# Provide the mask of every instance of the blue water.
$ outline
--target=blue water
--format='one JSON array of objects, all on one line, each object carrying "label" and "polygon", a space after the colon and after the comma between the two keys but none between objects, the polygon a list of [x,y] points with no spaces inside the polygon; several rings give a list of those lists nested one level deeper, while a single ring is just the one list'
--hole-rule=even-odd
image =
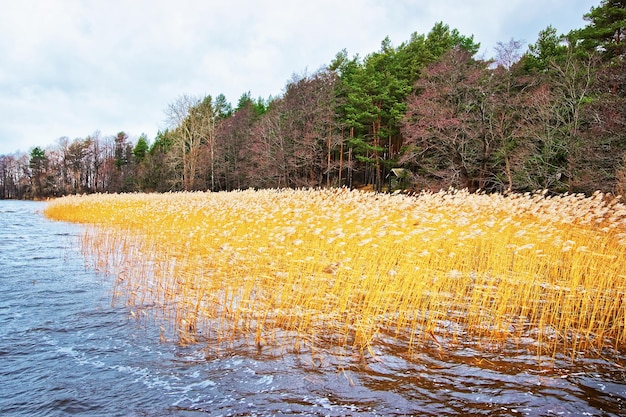
[{"label": "blue water", "polygon": [[113,278],[95,272],[87,267],[78,247],[81,226],[48,221],[40,213],[45,203],[0,201],[0,416],[195,416],[294,415],[325,416],[425,415],[440,416],[467,415],[539,416],[550,415],[588,415],[611,416],[626,415],[626,375],[624,358],[585,359],[573,364],[564,359],[549,366],[540,365],[536,357],[478,352],[467,348],[451,351],[425,350],[410,359],[403,357],[393,345],[378,347],[378,360],[352,361],[341,366],[292,354],[277,355],[236,348],[217,357],[200,344],[186,347],[159,340],[158,323],[136,320],[124,305],[112,305]]}]

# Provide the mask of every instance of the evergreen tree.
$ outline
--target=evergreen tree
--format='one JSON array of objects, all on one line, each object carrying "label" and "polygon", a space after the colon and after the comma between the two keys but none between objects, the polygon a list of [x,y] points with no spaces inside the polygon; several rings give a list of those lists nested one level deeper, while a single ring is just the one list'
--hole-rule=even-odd
[{"label": "evergreen tree", "polygon": [[133,155],[136,161],[140,163],[144,161],[149,148],[148,139],[146,134],[142,134],[139,138],[136,145],[133,149]]},{"label": "evergreen tree", "polygon": [[558,34],[556,28],[549,26],[540,32],[536,43],[529,45],[527,53],[522,58],[523,69],[530,73],[544,73],[548,71],[552,63],[563,60],[567,53],[567,47],[563,42],[563,36]]},{"label": "evergreen tree", "polygon": [[598,7],[592,7],[590,12],[584,15],[584,19],[590,23],[585,28],[572,31],[570,36],[579,41],[582,47],[588,50],[592,50],[599,51],[607,61],[620,57],[624,57],[626,53],[626,0],[602,0]]},{"label": "evergreen tree", "polygon": [[30,155],[29,166],[31,173],[31,178],[32,196],[35,198],[40,198],[44,196],[44,181],[46,173],[47,163],[47,157],[45,152],[41,147],[36,147],[31,150]]},{"label": "evergreen tree", "polygon": [[329,68],[338,72],[341,81],[337,94],[341,98],[338,110],[340,125],[349,131],[348,147],[350,160],[353,153],[355,159],[365,165],[362,180],[366,184],[374,184],[376,189],[380,191],[386,174],[396,163],[398,153],[402,145],[402,136],[400,130],[400,124],[406,110],[406,100],[422,70],[428,64],[436,61],[447,51],[458,48],[471,56],[479,50],[479,45],[473,41],[473,37],[466,37],[439,21],[426,37],[413,34],[410,41],[394,49],[388,37],[382,41],[380,50],[369,55],[362,61],[357,57],[349,60],[345,50],[339,53]]},{"label": "evergreen tree", "polygon": [[450,50],[458,47],[468,53],[472,56],[476,54],[480,48],[480,44],[474,42],[473,35],[468,37],[460,34],[460,32],[456,29],[450,29],[449,26],[441,22],[437,22],[428,34],[425,41],[426,46],[430,53],[432,62],[437,60],[444,54]]},{"label": "evergreen tree", "polygon": [[171,180],[173,176],[170,163],[168,165],[168,153],[172,146],[173,141],[171,132],[167,129],[164,131],[158,131],[153,143],[150,147],[144,161],[145,170],[141,185],[144,191],[166,192],[171,190]]}]

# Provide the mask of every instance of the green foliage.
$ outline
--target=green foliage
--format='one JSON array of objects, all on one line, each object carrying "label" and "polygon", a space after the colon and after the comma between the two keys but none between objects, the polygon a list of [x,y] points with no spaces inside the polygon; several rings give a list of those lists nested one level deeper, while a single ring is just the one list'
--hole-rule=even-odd
[{"label": "green foliage", "polygon": [[[0,158],[10,172],[0,179],[0,186],[11,186],[10,195],[21,182],[27,190],[19,195],[39,196],[43,193],[188,189],[230,189],[252,187],[348,184],[357,186],[375,184],[378,191],[393,168],[408,168],[418,176],[419,184],[436,187],[454,184],[489,191],[547,189],[553,191],[576,190],[581,181],[581,172],[602,171],[602,178],[615,179],[616,160],[621,162],[626,122],[624,73],[626,0],[602,0],[584,16],[589,25],[561,36],[552,25],[541,31],[520,60],[520,43],[501,44],[496,63],[474,58],[480,44],[440,21],[426,34],[413,33],[408,40],[394,47],[389,37],[383,39],[378,50],[364,56],[349,56],[345,49],[337,53],[329,65],[311,77],[293,78],[280,98],[252,98],[250,92],[242,94],[234,109],[222,94],[200,98],[184,97],[168,108],[168,129],[158,132],[151,145],[143,134],[133,146],[123,131],[112,137],[59,142],[60,150],[33,149],[19,161]],[[595,178],[586,180],[585,190],[610,187]],[[606,156],[598,151],[605,142],[611,145]]]},{"label": "green foliage", "polygon": [[355,137],[347,140],[347,144],[355,151],[356,159],[362,162],[373,163],[376,161],[370,156],[376,152],[383,152],[385,148],[378,146],[374,146],[362,139],[363,138]]},{"label": "green foliage", "polygon": [[222,93],[215,97],[214,109],[216,116],[220,119],[224,119],[233,115],[233,111],[232,107],[228,101],[227,103],[226,97]]},{"label": "green foliage", "polygon": [[48,159],[44,150],[40,147],[36,147],[31,150],[30,155],[29,166],[31,171],[31,175],[32,197],[39,198],[44,197],[45,179]]},{"label": "green foliage", "polygon": [[30,155],[30,160],[29,165],[32,170],[37,170],[37,171],[41,170],[46,159],[46,155],[45,150],[39,147],[36,147],[31,150]]},{"label": "green foliage", "polygon": [[337,90],[338,102],[337,112],[339,124],[351,132],[351,140],[349,144],[355,152],[355,158],[361,162],[374,165],[376,169],[375,180],[379,188],[386,173],[380,170],[393,166],[402,145],[400,126],[406,110],[406,101],[420,75],[423,68],[430,63],[437,61],[447,51],[456,48],[466,51],[472,55],[478,51],[480,44],[474,43],[473,38],[461,35],[459,31],[439,22],[432,29],[427,36],[414,33],[409,41],[395,48],[388,37],[381,42],[380,50],[368,55],[362,61],[357,55],[350,60],[345,49],[338,53],[328,69],[339,74],[340,82]]},{"label": "green foliage", "polygon": [[148,139],[146,134],[144,132],[139,138],[133,150],[134,157],[137,162],[141,162],[144,160],[149,149]]},{"label": "green foliage", "polygon": [[522,59],[523,66],[526,71],[532,73],[538,73],[547,72],[551,64],[556,61],[562,61],[567,52],[567,46],[563,44],[564,37],[557,34],[557,30],[552,26],[548,26],[545,30],[540,31],[537,42],[528,47],[528,52]]},{"label": "green foliage", "polygon": [[153,143],[150,147],[142,164],[143,171],[140,174],[139,182],[142,190],[147,191],[165,192],[171,190],[170,186],[171,178],[173,174],[167,162],[167,155],[171,148],[173,143],[172,132],[166,129],[165,131],[158,131]]},{"label": "green foliage", "polygon": [[158,153],[166,154],[170,149],[172,145],[172,133],[167,129],[164,131],[158,131],[153,144],[151,146],[148,152],[150,155],[154,155]]},{"label": "green foliage", "polygon": [[265,100],[259,96],[256,100],[252,100],[250,92],[242,94],[234,111],[234,113],[248,106],[252,108],[254,113],[256,117],[259,117],[266,113],[269,105],[270,100]]},{"label": "green foliage", "polygon": [[450,29],[449,26],[442,22],[437,22],[426,37],[425,44],[431,55],[433,61],[437,60],[440,57],[446,52],[457,47],[466,51],[473,55],[477,53],[480,47],[480,43],[475,43],[473,36],[468,37],[461,35],[457,29]]},{"label": "green foliage", "polygon": [[620,57],[624,57],[626,53],[626,0],[602,0],[598,7],[592,7],[589,13],[585,14],[584,19],[590,23],[584,28],[570,32],[570,36],[578,42],[579,46],[588,51],[599,51],[607,61]]},{"label": "green foliage", "polygon": [[119,170],[125,165],[129,163],[129,156],[132,152],[131,146],[128,142],[128,136],[124,131],[120,131],[115,138],[115,164],[118,170]]}]

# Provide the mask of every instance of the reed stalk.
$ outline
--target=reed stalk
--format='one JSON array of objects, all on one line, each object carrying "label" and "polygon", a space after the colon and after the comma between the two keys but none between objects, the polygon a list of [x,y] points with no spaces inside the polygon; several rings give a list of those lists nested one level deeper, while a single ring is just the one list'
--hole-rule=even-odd
[{"label": "reed stalk", "polygon": [[218,350],[246,341],[258,348],[272,346],[297,352],[352,351],[373,353],[376,342],[388,337],[403,342],[410,353],[427,344],[443,349],[467,343],[492,349],[512,344],[544,355],[622,352],[626,341],[626,319],[624,299],[626,288],[626,207],[598,193],[593,196],[569,195],[550,197],[543,194],[485,195],[452,190],[415,196],[366,193],[344,189],[321,190],[252,190],[235,192],[69,196],[54,201],[45,208],[45,215],[52,219],[87,224],[81,247],[92,266],[116,276],[115,294],[123,297],[134,312],[150,310],[167,323],[181,343],[203,341]]}]

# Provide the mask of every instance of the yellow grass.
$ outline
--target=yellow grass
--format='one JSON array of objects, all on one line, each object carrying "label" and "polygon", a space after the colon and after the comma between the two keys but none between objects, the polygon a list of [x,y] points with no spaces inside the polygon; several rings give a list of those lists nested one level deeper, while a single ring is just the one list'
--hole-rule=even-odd
[{"label": "yellow grass", "polygon": [[626,319],[624,299],[626,288],[626,207],[599,194],[589,198],[571,195],[549,198],[543,195],[488,195],[451,191],[414,196],[377,194],[335,189],[331,190],[274,190],[221,193],[194,193],[72,196],[50,202],[44,213],[52,219],[91,224],[82,240],[84,252],[97,268],[116,273],[117,290],[131,306],[136,316],[150,309],[174,330],[183,344],[201,339],[216,349],[244,341],[257,346],[277,346],[290,351],[372,351],[377,341],[394,340],[411,351],[427,344],[442,348],[467,343],[488,349],[509,344],[535,349],[540,354],[601,354],[604,348],[622,351],[626,341]]}]

